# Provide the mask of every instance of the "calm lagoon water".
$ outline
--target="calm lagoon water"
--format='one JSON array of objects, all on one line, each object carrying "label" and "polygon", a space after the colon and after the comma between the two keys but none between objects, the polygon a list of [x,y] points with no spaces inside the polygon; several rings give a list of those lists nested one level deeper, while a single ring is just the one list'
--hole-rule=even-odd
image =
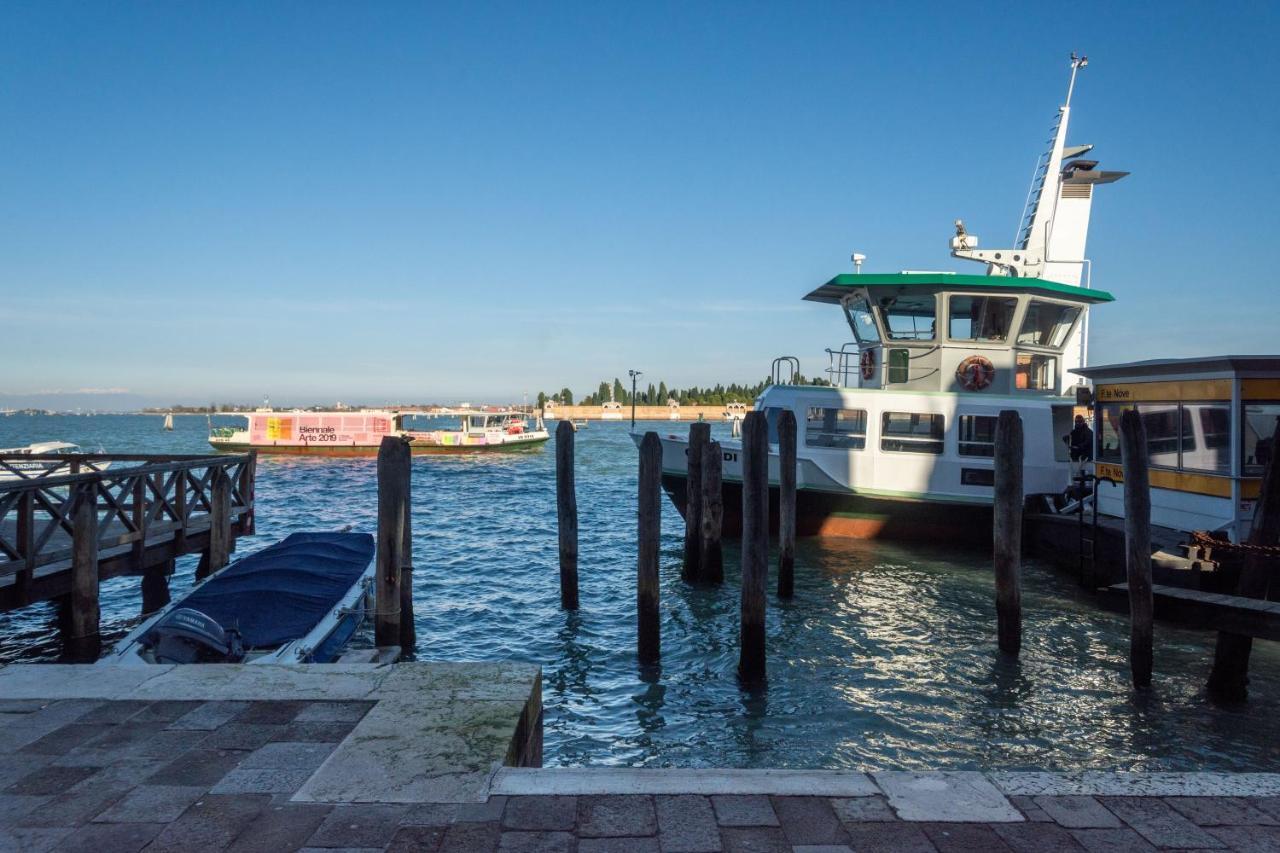
[{"label": "calm lagoon water", "polygon": [[[662,573],[663,659],[660,668],[638,668],[634,657],[635,453],[626,424],[595,424],[577,435],[582,610],[571,615],[558,609],[553,449],[513,456],[415,459],[413,475],[416,612],[420,660],[527,660],[543,665],[547,765],[582,765],[1004,769],[1275,770],[1280,752],[1280,655],[1273,643],[1256,644],[1251,699],[1244,709],[1221,709],[1206,701],[1202,688],[1210,663],[1212,635],[1157,626],[1156,689],[1137,699],[1127,684],[1127,618],[1099,611],[1070,579],[1030,561],[1024,576],[1024,650],[1018,663],[1001,660],[995,651],[993,590],[988,555],[944,548],[836,540],[800,540],[794,600],[769,600],[770,685],[760,692],[743,691],[735,682],[738,578],[736,544],[726,543],[726,583],[716,588],[691,588],[679,580],[682,521],[664,497]],[[258,536],[241,540],[239,554],[249,553],[295,530],[336,528],[349,523],[373,532],[376,494],[374,461],[262,458],[258,466]],[[0,419],[0,447],[56,438],[114,452],[207,452],[205,417],[176,417],[173,433],[162,432],[159,416],[14,416]],[[51,605],[0,615],[0,661],[49,659],[58,653]],[[137,622],[138,580],[123,577],[105,585],[103,629],[115,639]],[[174,592],[190,586],[195,557],[180,562]],[[686,428],[661,422],[647,426],[662,431]]]}]

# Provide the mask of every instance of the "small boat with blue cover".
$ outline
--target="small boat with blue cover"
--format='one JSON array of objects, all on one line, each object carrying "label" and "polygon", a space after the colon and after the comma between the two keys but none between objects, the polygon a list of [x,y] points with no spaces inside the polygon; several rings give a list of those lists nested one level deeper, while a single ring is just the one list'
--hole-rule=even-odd
[{"label": "small boat with blue cover", "polygon": [[367,533],[339,532],[298,532],[254,554],[237,561],[208,578],[136,627],[98,665],[134,665],[186,663],[319,663],[335,661],[367,615],[373,578],[374,539]]}]

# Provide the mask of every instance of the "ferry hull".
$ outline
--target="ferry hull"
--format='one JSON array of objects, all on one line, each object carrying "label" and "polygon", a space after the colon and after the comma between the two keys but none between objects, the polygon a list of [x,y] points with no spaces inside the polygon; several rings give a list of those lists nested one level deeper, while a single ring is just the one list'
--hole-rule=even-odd
[{"label": "ferry hull", "polygon": [[[992,509],[988,505],[898,499],[803,489],[797,491],[797,536],[827,536],[848,538],[959,542],[975,545],[990,544],[992,528]],[[726,536],[740,536],[741,530],[742,484],[725,479],[722,484],[723,506],[722,533]],[[685,513],[687,477],[665,473],[662,477],[663,488],[683,517]],[[778,487],[770,486],[770,531],[775,535],[778,530]]]},{"label": "ferry hull", "polygon": [[[312,456],[325,457],[375,457],[379,450],[379,445],[258,445],[247,443],[210,442],[211,447],[220,452],[237,453],[256,451],[260,454]],[[540,448],[549,438],[542,438],[537,440],[496,445],[445,446],[410,443],[411,455],[461,455],[479,453],[508,452],[518,452]]]}]

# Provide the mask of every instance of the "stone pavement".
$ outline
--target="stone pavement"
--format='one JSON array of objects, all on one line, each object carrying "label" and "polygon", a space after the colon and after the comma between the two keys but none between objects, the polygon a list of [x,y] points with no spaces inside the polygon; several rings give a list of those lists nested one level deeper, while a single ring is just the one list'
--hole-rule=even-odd
[{"label": "stone pavement", "polygon": [[1280,774],[1163,773],[891,772],[516,767],[541,755],[537,727],[526,720],[539,695],[536,669],[410,664],[387,668],[194,667],[98,675],[78,667],[5,667],[0,676],[0,851],[280,851],[303,850],[624,853],[848,853],[852,851],[1023,851],[1280,850]]}]

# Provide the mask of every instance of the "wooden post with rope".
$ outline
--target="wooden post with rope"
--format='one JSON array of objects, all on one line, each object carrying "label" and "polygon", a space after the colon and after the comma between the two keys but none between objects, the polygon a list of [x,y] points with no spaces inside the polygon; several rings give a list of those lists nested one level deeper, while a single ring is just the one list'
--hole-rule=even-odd
[{"label": "wooden post with rope", "polygon": [[[1271,441],[1272,454],[1265,468],[1259,497],[1254,509],[1254,514],[1245,552],[1245,559],[1235,594],[1240,596],[1258,599],[1266,598],[1277,558],[1260,549],[1280,547],[1280,464],[1276,458],[1280,453],[1280,417],[1276,425]],[[1213,666],[1207,684],[1210,694],[1221,701],[1240,702],[1247,698],[1248,668],[1252,647],[1252,637],[1223,631],[1218,633]]]},{"label": "wooden post with rope", "polygon": [[1153,624],[1154,606],[1152,585],[1150,516],[1151,512],[1148,464],[1148,448],[1144,425],[1137,411],[1131,408],[1122,414],[1120,439],[1124,477],[1124,523],[1126,554],[1126,568],[1131,620],[1130,666],[1134,686],[1141,689],[1150,688],[1153,666]]}]

